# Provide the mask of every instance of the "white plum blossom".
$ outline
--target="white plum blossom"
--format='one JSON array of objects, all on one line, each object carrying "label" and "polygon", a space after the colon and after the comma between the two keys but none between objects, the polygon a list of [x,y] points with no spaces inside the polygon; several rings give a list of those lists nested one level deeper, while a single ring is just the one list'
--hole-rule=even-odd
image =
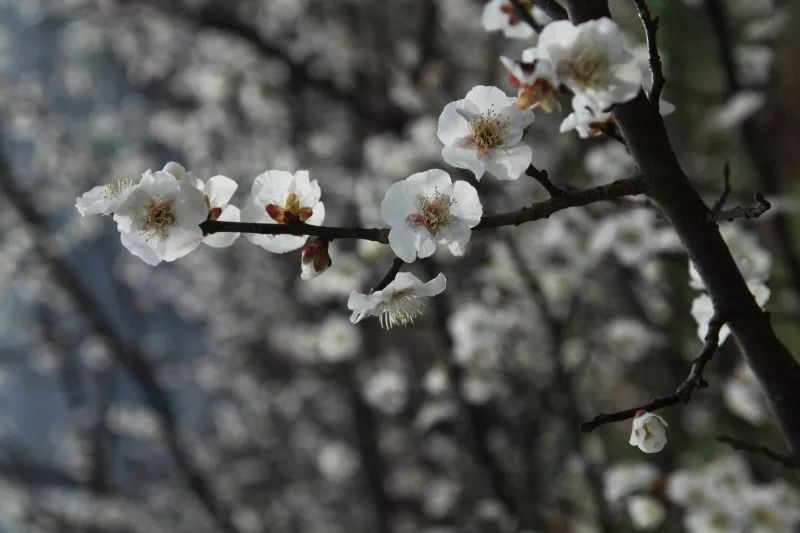
[{"label": "white plum blossom", "polygon": [[598,136],[607,131],[614,128],[615,124],[612,116],[610,112],[596,109],[588,98],[581,93],[576,93],[572,99],[572,105],[573,111],[563,119],[559,129],[560,133],[565,133],[575,129],[581,138],[589,138]]},{"label": "white plum blossom", "polygon": [[[481,24],[486,32],[503,31],[505,38],[520,39],[530,39],[535,37],[536,33],[534,29],[520,17],[516,7],[509,0],[492,0],[483,7],[481,19]],[[539,19],[541,15],[541,11],[533,7],[533,2],[529,0],[521,0],[521,4],[525,5],[529,13]]]},{"label": "white plum blossom", "polygon": [[332,261],[328,249],[328,241],[320,238],[315,238],[308,244],[303,249],[301,253],[301,279],[308,280],[320,275],[332,266]]},{"label": "white plum blossom", "polygon": [[[310,181],[308,171],[300,170],[293,174],[287,171],[269,170],[256,177],[252,186],[251,197],[247,206],[242,209],[241,218],[249,222],[257,222],[275,224],[287,224],[301,222],[312,225],[321,225],[325,215],[324,203],[320,201],[321,193],[317,180]],[[298,249],[306,242],[308,236],[246,234],[245,238],[271,252],[282,253]]]},{"label": "white plum blossom", "polygon": [[561,20],[550,23],[542,31],[537,46],[539,58],[548,60],[554,66],[560,81],[575,93],[585,96],[593,110],[606,111],[614,104],[626,102],[634,98],[640,90],[642,82],[642,71],[635,57],[624,49],[623,37],[617,24],[606,17],[574,25],[571,21]]},{"label": "white plum blossom", "polygon": [[692,508],[687,513],[684,519],[684,524],[688,533],[746,533],[741,520],[728,510],[715,508]]},{"label": "white plum blossom", "polygon": [[707,486],[704,479],[699,474],[689,470],[676,470],[669,475],[666,491],[666,495],[671,502],[686,506],[690,504],[697,505],[704,505],[709,496]]},{"label": "white plum blossom", "polygon": [[446,245],[453,255],[462,256],[471,235],[471,228],[478,224],[482,215],[482,208],[476,188],[464,181],[452,182],[449,174],[443,170],[434,169],[414,174],[406,179],[393,184],[387,191],[381,205],[381,217],[391,228],[388,239],[392,251],[400,258],[407,262],[412,262],[418,257],[423,258],[432,255],[438,245]]},{"label": "white plum blossom", "polygon": [[115,210],[114,219],[121,234],[122,244],[132,253],[151,265],[155,265],[162,261],[173,261],[191,252],[202,242],[203,234],[199,225],[207,219],[208,211],[201,192],[192,185],[178,180],[170,173],[162,171],[152,172],[148,170],[143,175],[139,184]]},{"label": "white plum blossom", "polygon": [[173,175],[176,179],[185,181],[190,184],[195,186],[200,189],[202,189],[202,181],[198,179],[194,173],[190,171],[187,171],[185,167],[179,163],[174,161],[170,161],[163,167],[162,171]]},{"label": "white plum blossom", "polygon": [[522,52],[522,61],[517,62],[507,57],[501,56],[500,61],[509,72],[508,81],[517,91],[517,105],[519,109],[540,108],[547,113],[560,109],[560,104],[557,98],[559,84],[554,67],[548,60],[538,58],[536,48],[528,48]]},{"label": "white plum blossom", "polygon": [[649,412],[639,411],[633,419],[631,436],[628,443],[633,446],[637,446],[640,450],[646,453],[656,453],[662,450],[666,444],[666,428],[668,425],[664,419],[658,415]]},{"label": "white plum blossom", "polygon": [[477,86],[468,92],[464,99],[447,104],[439,118],[437,135],[444,146],[442,156],[447,163],[455,167],[467,169],[473,172],[479,181],[487,171],[502,180],[514,180],[519,178],[530,165],[532,158],[532,149],[521,142],[525,128],[535,120],[532,110],[521,110],[517,107],[515,98],[507,96],[503,91],[495,87]]},{"label": "white plum blossom", "polygon": [[659,526],[663,521],[666,515],[666,512],[663,505],[654,497],[642,495],[633,495],[628,498],[627,505],[628,514],[634,526],[639,529],[653,529]]},{"label": "white plum blossom", "polygon": [[75,205],[81,216],[92,215],[107,215],[112,214],[119,205],[126,200],[128,196],[138,185],[133,179],[126,177],[120,177],[106,184],[94,187],[76,199]]},{"label": "white plum blossom", "polygon": [[424,313],[427,298],[435,296],[444,291],[446,286],[446,277],[441,273],[433,279],[424,283],[411,273],[400,272],[386,288],[367,294],[352,292],[348,300],[348,308],[353,312],[350,318],[352,323],[357,323],[369,316],[378,316],[382,327],[389,329],[397,325],[403,326],[410,324]]},{"label": "white plum blossom", "polygon": [[[197,180],[195,185],[203,194],[203,200],[208,209],[208,219],[214,221],[240,222],[240,209],[229,203],[238,186],[235,181],[230,178],[220,175],[216,175],[204,182]],[[203,243],[211,247],[222,248],[230,246],[241,234],[234,232],[221,232],[204,236]]]},{"label": "white plum blossom", "polygon": [[[702,293],[693,300],[690,312],[697,324],[697,336],[703,342],[708,331],[709,322],[714,314],[714,306],[711,298],[707,293]],[[747,285],[759,306],[763,307],[769,299],[771,292],[769,288],[763,283],[759,281],[749,281]],[[727,324],[722,326],[719,333],[719,344],[723,343],[730,334],[730,329]]]}]

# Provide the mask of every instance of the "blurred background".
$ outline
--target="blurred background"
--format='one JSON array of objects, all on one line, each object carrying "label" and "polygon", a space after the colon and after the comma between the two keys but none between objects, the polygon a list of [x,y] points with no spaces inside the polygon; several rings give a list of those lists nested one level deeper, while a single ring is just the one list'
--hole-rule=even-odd
[{"label": "blurred background", "polygon": [[[374,285],[392,261],[388,247],[336,241],[332,269],[312,281],[299,280],[299,252],[275,256],[241,238],[228,250],[203,247],[174,263],[150,267],[124,250],[110,218],[78,216],[74,199],[90,187],[178,160],[202,178],[224,173],[240,183],[233,204],[243,205],[254,176],[267,169],[308,170],[321,184],[329,225],[381,225],[377,208],[389,184],[420,170],[439,167],[474,183],[473,175],[445,166],[435,128],[442,107],[478,84],[494,84],[512,94],[497,56],[516,56],[534,41],[506,39],[481,27],[482,2],[471,0],[1,0],[0,5],[0,440],[0,532],[456,532],[797,531],[796,474],[763,459],[738,453],[716,440],[722,433],[782,449],[782,440],[755,381],[729,339],[706,373],[711,386],[685,406],[666,409],[669,443],[662,453],[647,456],[628,444],[629,422],[581,434],[577,424],[599,412],[626,408],[674,391],[700,346],[691,307],[701,292],[689,286],[689,265],[674,235],[643,198],[570,210],[522,227],[474,235],[467,260],[440,254],[408,268],[425,280],[444,271],[449,286],[414,326],[385,332],[373,321],[350,325],[346,296]],[[684,168],[710,205],[722,191],[724,162],[729,162],[733,189],[727,205],[750,204],[753,192],[764,192],[775,207],[759,220],[724,225],[737,260],[765,266],[772,294],[767,304],[782,339],[800,353],[800,229],[798,216],[800,144],[799,4],[793,0],[651,0],[668,81],[664,97],[678,108],[666,121]],[[635,167],[622,146],[607,137],[581,141],[575,133],[557,134],[562,115],[538,113],[526,137],[534,150],[534,163],[562,187],[579,188],[631,175]],[[487,212],[512,210],[546,196],[533,179],[500,182],[488,176],[477,185]],[[644,35],[631,2],[618,0],[611,10],[644,60]]]}]

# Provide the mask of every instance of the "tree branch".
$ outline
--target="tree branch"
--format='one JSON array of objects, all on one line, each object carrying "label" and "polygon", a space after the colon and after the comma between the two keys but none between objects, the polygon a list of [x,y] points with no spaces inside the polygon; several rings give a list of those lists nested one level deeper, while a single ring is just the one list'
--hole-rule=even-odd
[{"label": "tree branch", "polygon": [[395,278],[405,264],[405,263],[402,259],[395,257],[390,268],[384,276],[369,292],[372,293],[382,290],[388,286]]},{"label": "tree branch", "polygon": [[800,465],[792,456],[780,453],[761,445],[746,442],[727,435],[722,435],[716,438],[720,442],[727,444],[736,450],[762,456],[788,469],[793,470],[800,469]]},{"label": "tree branch", "polygon": [[541,32],[542,28],[542,25],[538,23],[532,15],[532,11],[529,11],[530,7],[525,5],[522,0],[509,0],[515,9],[518,16],[527,24],[533,29],[537,32]]},{"label": "tree branch", "polygon": [[659,107],[661,94],[666,81],[663,72],[663,67],[657,44],[657,33],[659,22],[658,18],[653,19],[648,6],[645,0],[633,0],[635,4],[640,18],[644,27],[646,35],[652,83],[651,89],[648,96],[650,102],[657,110]]},{"label": "tree branch", "polygon": [[746,218],[744,219],[758,218],[771,208],[771,204],[764,197],[761,193],[754,193],[754,199],[756,204],[748,207],[738,206],[725,210],[712,211],[709,215],[709,219],[716,222],[725,221],[731,221],[737,218]]},{"label": "tree branch", "polygon": [[[484,216],[473,231],[512,225],[516,226],[526,222],[547,218],[555,212],[568,208],[582,206],[602,201],[611,201],[622,197],[643,194],[646,190],[638,176],[620,179],[608,184],[577,191],[566,191],[556,188],[551,182],[550,187],[559,195],[516,211]],[[286,224],[218,221],[208,220],[199,225],[205,234],[211,234],[223,232],[233,232],[272,235],[310,235],[330,240],[341,239],[357,239],[373,241],[387,244],[389,228],[374,228],[318,226],[297,222]]]},{"label": "tree branch", "polygon": [[703,377],[703,372],[706,365],[711,360],[719,345],[719,332],[726,321],[717,309],[709,322],[708,331],[704,340],[704,345],[698,356],[693,360],[689,374],[672,395],[655,399],[648,403],[629,409],[617,412],[597,415],[590,421],[581,423],[580,428],[581,432],[590,432],[599,426],[609,423],[632,419],[639,410],[650,412],[666,407],[689,402],[693,392],[697,389],[707,388],[708,384]]}]

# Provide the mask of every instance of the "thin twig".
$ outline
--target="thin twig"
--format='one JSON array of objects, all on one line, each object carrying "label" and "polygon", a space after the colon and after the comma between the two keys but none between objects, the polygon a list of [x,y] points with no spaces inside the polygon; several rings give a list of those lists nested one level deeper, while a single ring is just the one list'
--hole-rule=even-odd
[{"label": "thin twig", "polygon": [[652,80],[652,84],[650,92],[648,96],[649,100],[654,107],[658,110],[660,103],[660,99],[666,80],[663,73],[663,67],[657,44],[657,32],[659,24],[659,18],[652,18],[649,8],[645,0],[633,0],[635,4],[646,33],[649,62]]},{"label": "thin twig", "polygon": [[723,170],[723,191],[711,210],[712,218],[713,220],[722,209],[732,189],[730,182],[730,167],[729,162],[726,161]]},{"label": "thin twig", "polygon": [[787,454],[782,454],[761,445],[746,442],[727,435],[722,435],[716,438],[720,442],[727,444],[736,450],[763,456],[772,461],[775,462],[788,469],[795,470],[800,469],[800,465],[795,458]]},{"label": "thin twig", "polygon": [[551,198],[558,198],[566,195],[567,191],[557,186],[550,181],[548,173],[546,170],[541,170],[531,165],[527,168],[527,174],[539,182],[546,191],[547,191]]},{"label": "thin twig", "polygon": [[[576,191],[564,191],[560,196],[548,199],[514,211],[484,216],[478,225],[473,228],[474,231],[520,224],[546,218],[558,211],[568,208],[582,206],[602,201],[612,201],[622,197],[642,194],[646,191],[639,176],[634,176],[617,180],[609,184]],[[306,235],[324,238],[329,240],[342,239],[357,239],[388,243],[388,228],[373,228],[318,226],[298,222],[287,224],[215,221],[208,220],[199,225],[205,234],[211,234],[223,232],[232,232],[274,235],[286,234],[291,235]]]},{"label": "thin twig", "polygon": [[402,259],[395,257],[390,268],[380,281],[370,290],[370,294],[371,293],[382,290],[385,288],[393,281],[404,265],[405,263]]},{"label": "thin twig", "polygon": [[716,222],[725,221],[731,221],[738,218],[750,219],[759,217],[769,210],[771,206],[770,202],[766,200],[761,193],[755,193],[754,196],[755,205],[747,207],[741,206],[737,206],[730,209],[709,213],[709,219]]},{"label": "thin twig", "polygon": [[712,358],[719,345],[719,333],[726,320],[718,309],[708,323],[708,330],[704,340],[704,346],[692,363],[689,375],[680,385],[672,395],[655,399],[646,404],[614,413],[602,414],[597,415],[590,421],[585,422],[580,425],[581,432],[590,432],[599,426],[610,423],[626,420],[634,417],[638,411],[651,412],[666,407],[689,402],[693,392],[697,389],[707,388],[708,384],[703,377],[703,372],[706,365]]}]

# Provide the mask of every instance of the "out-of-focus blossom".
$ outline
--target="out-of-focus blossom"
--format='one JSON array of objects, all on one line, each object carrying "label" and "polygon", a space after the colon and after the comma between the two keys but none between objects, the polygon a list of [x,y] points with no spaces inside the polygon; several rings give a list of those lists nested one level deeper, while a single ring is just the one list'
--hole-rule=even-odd
[{"label": "out-of-focus blossom", "polygon": [[637,446],[640,450],[646,453],[656,453],[662,450],[667,443],[666,432],[667,423],[661,416],[648,412],[640,411],[633,420],[631,436],[628,443],[633,446]]},{"label": "out-of-focus blossom", "polygon": [[439,294],[445,290],[446,284],[446,277],[442,274],[427,282],[423,282],[413,274],[400,272],[386,288],[367,294],[352,292],[348,300],[348,308],[353,312],[350,319],[352,323],[357,323],[369,316],[378,316],[382,327],[389,329],[397,325],[404,326],[412,323],[425,312],[425,299]]},{"label": "out-of-focus blossom", "polygon": [[318,350],[322,358],[326,361],[333,363],[351,359],[357,354],[361,347],[361,334],[357,328],[353,328],[349,321],[336,315],[334,315],[325,320],[322,324],[317,338]]},{"label": "out-of-focus blossom", "polygon": [[666,515],[664,507],[657,499],[650,496],[638,495],[633,495],[628,498],[627,503],[627,509],[629,517],[636,528],[641,529],[655,529],[662,523]]},{"label": "out-of-focus blossom", "polygon": [[662,236],[663,233],[675,233],[671,228],[659,228],[654,210],[645,208],[633,208],[605,218],[599,223],[592,237],[590,249],[594,256],[599,257],[610,251],[622,265],[633,267],[640,266],[655,254],[669,249],[670,240]]},{"label": "out-of-focus blossom", "polygon": [[739,92],[730,97],[724,105],[714,112],[708,120],[708,126],[713,129],[724,130],[728,130],[738,126],[759,110],[766,103],[766,98],[764,94],[757,91],[749,90]]},{"label": "out-of-focus blossom", "polygon": [[649,491],[659,477],[659,472],[655,467],[647,463],[641,462],[627,462],[614,465],[607,469],[604,475],[604,495],[607,501],[611,503],[619,501],[624,497],[638,491]]},{"label": "out-of-focus blossom", "polygon": [[767,399],[758,381],[749,366],[743,363],[737,367],[731,377],[726,381],[723,391],[723,395],[727,408],[736,415],[754,425],[760,426],[769,419],[769,407]]},{"label": "out-of-focus blossom", "polygon": [[531,110],[521,110],[517,107],[515,98],[509,97],[497,87],[477,86],[468,92],[464,99],[448,103],[439,118],[438,137],[443,144],[442,157],[450,165],[472,171],[479,181],[487,171],[502,180],[516,180],[521,176],[532,161],[532,149],[521,142],[525,128],[535,120]]},{"label": "out-of-focus blossom", "polygon": [[[308,171],[302,170],[293,174],[285,171],[270,170],[256,177],[253,184],[249,203],[242,209],[241,216],[244,221],[277,224],[287,224],[301,222],[312,225],[321,225],[325,215],[324,203],[320,201],[321,193],[317,180],[310,181]],[[245,238],[271,252],[282,253],[300,248],[307,241],[307,236],[281,235],[264,235],[247,233]]]},{"label": "out-of-focus blossom", "polygon": [[364,396],[366,400],[371,406],[380,411],[390,415],[397,414],[403,409],[406,404],[408,392],[408,381],[405,375],[397,369],[391,368],[381,368],[373,373],[366,381],[364,385]]},{"label": "out-of-focus blossom", "polygon": [[[483,7],[481,19],[481,24],[486,32],[502,31],[506,38],[519,39],[530,39],[536,36],[535,30],[526,22],[521,18],[515,6],[509,0],[492,0]],[[533,2],[529,0],[523,0],[519,3],[522,4],[528,13],[540,19],[540,11],[534,7]]]},{"label": "out-of-focus blossom", "polygon": [[482,208],[476,188],[464,181],[452,182],[449,174],[443,170],[434,169],[418,173],[392,185],[387,191],[381,205],[381,217],[390,226],[389,243],[392,251],[400,258],[407,262],[432,255],[438,245],[446,245],[453,255],[460,256],[464,254],[466,245],[471,235],[471,228],[478,224],[482,215]]},{"label": "out-of-focus blossom", "polygon": [[122,244],[132,253],[151,265],[155,265],[162,261],[173,261],[188,254],[202,242],[203,235],[199,225],[208,217],[208,210],[203,201],[203,194],[192,185],[178,180],[172,174],[162,171],[152,172],[148,170],[143,175],[139,184],[114,211],[114,219],[121,234]]}]

